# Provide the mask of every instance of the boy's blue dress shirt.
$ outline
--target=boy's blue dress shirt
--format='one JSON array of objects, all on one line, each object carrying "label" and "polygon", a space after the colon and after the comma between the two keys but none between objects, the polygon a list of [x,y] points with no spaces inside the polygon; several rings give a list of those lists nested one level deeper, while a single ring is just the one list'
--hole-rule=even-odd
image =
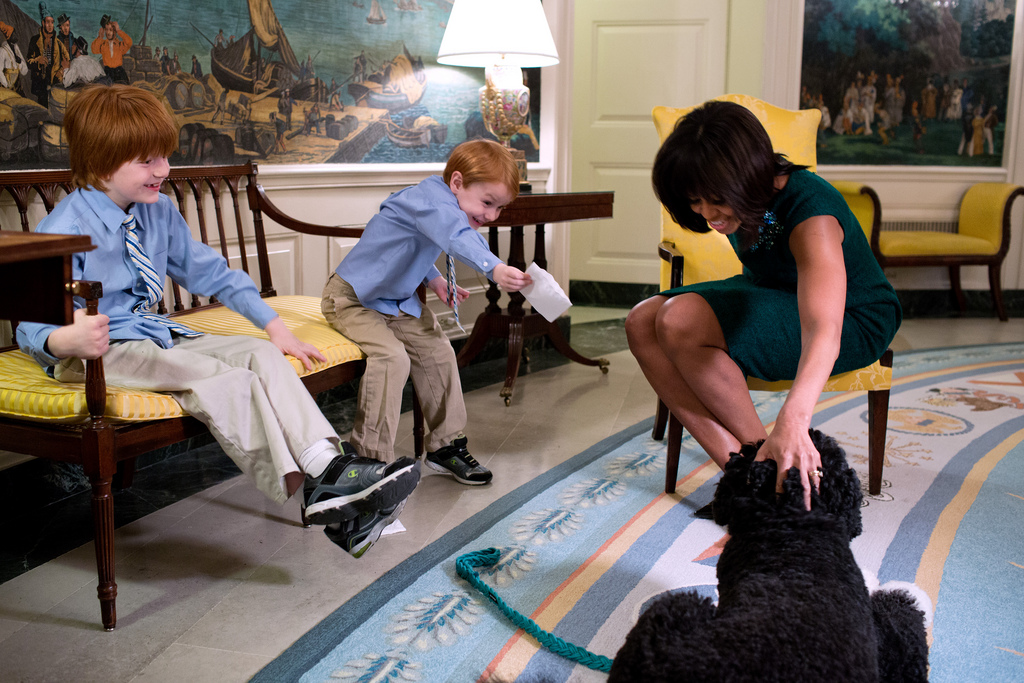
[{"label": "boy's blue dress shirt", "polygon": [[441,176],[430,176],[418,184],[392,194],[381,205],[379,211],[368,223],[363,235],[334,272],[353,287],[362,305],[386,315],[398,315],[400,311],[419,318],[422,308],[415,288],[441,275],[434,263],[443,251],[492,279],[493,268],[502,261],[490,251],[485,238],[469,225],[467,215],[460,208],[456,197]]},{"label": "boy's blue dress shirt", "polygon": [[[122,222],[127,215],[102,191],[77,189],[62,201],[38,225],[36,232],[87,235],[97,248],[92,251],[73,254],[72,275],[73,279],[99,281],[103,287],[103,296],[99,301],[99,312],[110,317],[110,341],[150,339],[166,349],[173,346],[172,336],[167,327],[134,315],[131,311],[133,305],[146,295],[146,286],[127,253]],[[168,196],[162,194],[156,204],[134,204],[129,211],[136,216],[140,241],[161,280],[167,275],[191,293],[205,296],[216,295],[221,302],[262,329],[277,315],[261,298],[251,278],[242,271],[230,269],[220,253],[193,238],[187,224]],[[22,350],[44,367],[52,367],[60,361],[45,350],[45,342],[56,326],[26,322],[18,325],[17,340]],[[84,302],[76,298],[75,307],[84,307]]]}]

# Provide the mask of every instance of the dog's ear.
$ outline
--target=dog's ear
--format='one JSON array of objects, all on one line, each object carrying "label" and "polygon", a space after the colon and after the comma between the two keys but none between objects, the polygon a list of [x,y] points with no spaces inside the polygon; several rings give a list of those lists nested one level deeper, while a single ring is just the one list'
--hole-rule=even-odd
[{"label": "dog's ear", "polygon": [[736,495],[742,495],[746,480],[746,473],[750,462],[740,453],[733,453],[726,465],[723,473],[716,487],[712,505],[713,518],[716,524],[726,527],[732,515],[733,501]]},{"label": "dog's ear", "polygon": [[848,465],[844,451],[834,439],[816,430],[810,430],[810,435],[821,456],[823,476],[817,493],[812,492],[812,506],[819,505],[834,517],[851,539],[857,537],[862,531],[861,509],[863,496],[859,479],[855,471]]},{"label": "dog's ear", "polygon": [[724,472],[716,488],[712,508],[715,523],[723,526],[727,526],[732,515],[734,497],[748,495],[749,491],[748,480],[748,472],[757,450],[757,446],[748,444],[741,447],[740,452],[732,454],[725,467]]},{"label": "dog's ear", "polygon": [[718,485],[712,507],[715,523],[724,526],[729,526],[735,523],[736,515],[750,513],[752,503],[757,502],[754,508],[761,510],[761,504],[775,505],[776,465],[773,460],[759,461],[754,460],[763,441],[754,444],[746,444],[742,446],[740,452],[733,454]]}]

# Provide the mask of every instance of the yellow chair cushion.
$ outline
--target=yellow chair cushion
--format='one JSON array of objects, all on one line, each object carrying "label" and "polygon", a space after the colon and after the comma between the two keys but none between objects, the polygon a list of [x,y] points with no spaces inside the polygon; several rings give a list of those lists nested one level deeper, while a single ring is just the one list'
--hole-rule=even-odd
[{"label": "yellow chair cushion", "polygon": [[1003,214],[1008,201],[1021,186],[1010,183],[976,183],[969,188],[961,201],[958,226],[959,235],[986,240],[992,244],[992,251],[982,253],[994,253],[998,250],[1003,238]]},{"label": "yellow chair cushion", "polygon": [[881,231],[878,247],[884,256],[894,256],[989,255],[997,253],[1000,245],[983,239],[957,234],[932,231]]},{"label": "yellow chair cushion", "polygon": [[874,203],[869,195],[862,193],[863,183],[850,181],[830,181],[831,185],[841,194],[859,223],[869,243],[873,226],[875,209]]},{"label": "yellow chair cushion", "polygon": [[[71,423],[85,421],[89,416],[83,383],[61,383],[49,377],[33,359],[19,351],[0,352],[0,415],[22,419]],[[363,358],[364,354],[356,345],[328,325],[320,312],[320,299],[316,297],[282,296],[265,300],[279,314],[286,325],[300,339],[316,346],[327,359],[327,363],[315,363],[313,372]],[[179,417],[187,414],[175,400],[166,394],[125,389],[108,385],[104,416],[115,422],[129,422]],[[194,329],[214,334],[254,336],[267,339],[266,333],[257,329],[241,316],[223,307],[218,307],[176,317]],[[309,374],[298,360],[288,356],[289,360],[300,376]]]},{"label": "yellow chair cushion", "polygon": [[[774,150],[786,154],[790,162],[809,166],[812,171],[816,170],[816,151],[817,131],[821,117],[820,109],[791,110],[778,107],[752,96],[736,94],[725,94],[712,100],[734,102],[750,110],[762,124],[771,139]],[[659,138],[663,142],[672,131],[677,121],[699,105],[681,108],[657,106],[651,111]]]},{"label": "yellow chair cushion", "polygon": [[[737,103],[749,109],[765,127],[775,151],[783,153],[794,163],[808,166],[812,171],[816,169],[816,139],[821,113],[819,109],[791,110],[778,107],[748,95],[729,94],[713,99]],[[662,207],[662,221],[661,240],[672,242],[682,254],[700,254],[700,258],[686,258],[683,272],[684,284],[727,278],[742,272],[742,267],[725,236],[715,232],[700,234],[685,230],[673,221],[666,210]],[[696,107],[679,108],[658,106],[652,110],[653,121],[662,143],[672,131],[678,120]],[[664,290],[669,287],[670,267],[663,263],[661,271],[661,285]]]},{"label": "yellow chair cushion", "polygon": [[[883,366],[877,361],[871,365],[852,371],[831,376],[823,387],[823,392],[882,390],[892,388],[892,368]],[[759,391],[771,391],[776,392],[789,390],[792,386],[792,381],[777,381],[771,382],[752,377],[746,377],[748,389]]]}]

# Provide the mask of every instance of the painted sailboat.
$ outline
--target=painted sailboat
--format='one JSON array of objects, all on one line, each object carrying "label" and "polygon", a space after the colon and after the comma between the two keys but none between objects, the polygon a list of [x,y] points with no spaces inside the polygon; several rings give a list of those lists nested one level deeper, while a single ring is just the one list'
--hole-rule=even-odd
[{"label": "painted sailboat", "polygon": [[290,87],[292,97],[298,100],[319,100],[326,90],[322,81],[309,74],[297,58],[274,11],[270,0],[247,0],[252,28],[238,40],[228,45],[213,45],[211,52],[211,71],[219,83],[229,89],[254,94],[278,92]]},{"label": "painted sailboat", "polygon": [[413,57],[403,45],[403,52],[366,77],[363,81],[348,84],[347,90],[356,102],[357,106],[386,109],[392,112],[402,111],[416,104],[422,99],[426,86],[426,74],[423,66],[422,59]]},{"label": "painted sailboat", "polygon": [[372,0],[370,12],[366,19],[367,22],[371,24],[385,24],[387,20],[384,12],[378,0]]}]

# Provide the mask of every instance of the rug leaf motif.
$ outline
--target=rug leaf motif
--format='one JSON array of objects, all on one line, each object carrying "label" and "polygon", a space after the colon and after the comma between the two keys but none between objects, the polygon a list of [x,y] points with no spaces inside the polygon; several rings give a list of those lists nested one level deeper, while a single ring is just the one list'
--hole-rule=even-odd
[{"label": "rug leaf motif", "polygon": [[519,521],[514,524],[510,532],[513,539],[518,542],[531,542],[536,545],[541,545],[547,542],[558,542],[576,533],[582,526],[584,515],[571,509],[559,508],[545,508],[528,514]]},{"label": "rug leaf motif", "polygon": [[422,652],[430,651],[439,645],[449,647],[472,630],[472,626],[480,621],[480,616],[485,610],[478,601],[462,590],[455,590],[450,592],[435,592],[405,606],[402,611],[392,617],[392,623],[384,630],[391,634],[389,642],[396,645],[408,645]]},{"label": "rug leaf motif", "polygon": [[330,678],[344,680],[354,680],[358,683],[389,683],[395,681],[419,681],[423,678],[420,674],[423,665],[402,658],[400,654],[390,655],[383,655],[375,653],[367,653],[360,659],[347,662],[344,668],[333,671]]},{"label": "rug leaf motif", "polygon": [[664,465],[665,458],[664,451],[664,443],[652,441],[647,445],[653,450],[648,452],[635,452],[613,459],[607,466],[605,471],[608,477],[617,479],[638,476],[645,476],[660,472]]},{"label": "rug leaf motif", "polygon": [[485,580],[490,579],[495,586],[502,587],[518,579],[527,572],[531,571],[537,560],[537,554],[519,545],[499,547],[500,555],[499,559],[494,565],[481,569],[480,574],[481,578]]},{"label": "rug leaf motif", "polygon": [[614,479],[598,478],[591,478],[583,481],[566,488],[559,496],[559,503],[568,508],[575,505],[586,508],[596,505],[606,505],[623,495],[627,488],[624,484]]}]

